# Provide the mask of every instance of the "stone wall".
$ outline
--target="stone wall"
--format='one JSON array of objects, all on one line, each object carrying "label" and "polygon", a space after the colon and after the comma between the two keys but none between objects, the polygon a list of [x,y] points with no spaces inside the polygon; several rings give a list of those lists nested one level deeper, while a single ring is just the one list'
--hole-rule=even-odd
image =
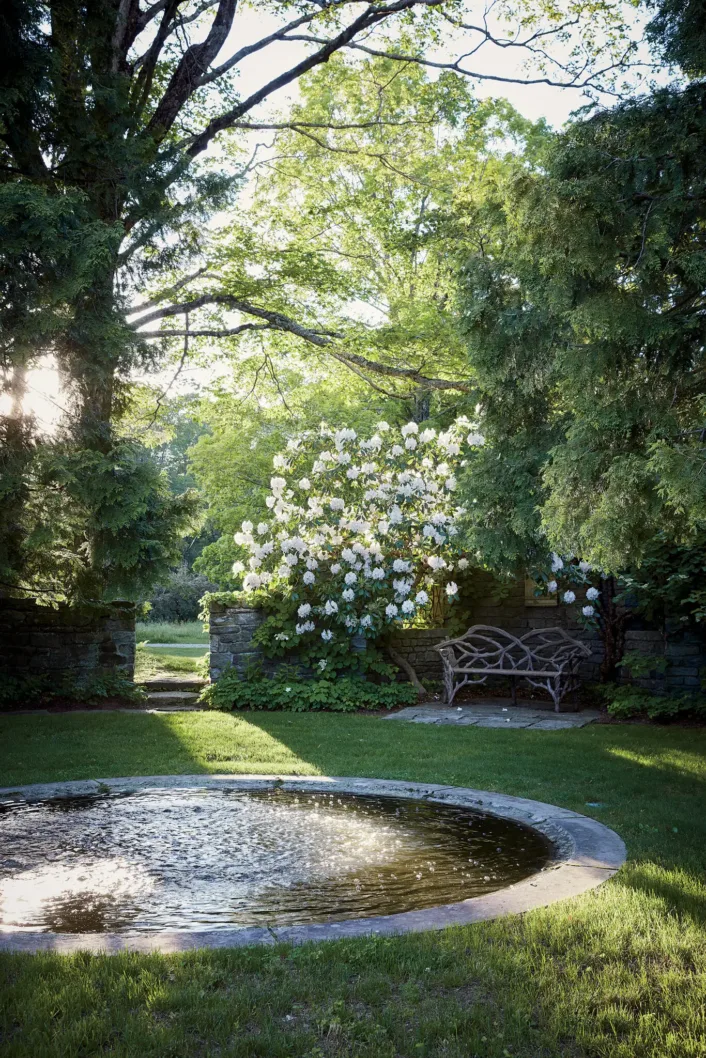
[{"label": "stone wall", "polygon": [[22,600],[2,597],[0,601],[0,674],[20,678],[42,675],[84,677],[107,671],[119,671],[131,680],[134,674],[135,654],[135,608],[133,604],[120,602],[77,609],[62,604],[55,608],[37,605],[33,600]]},{"label": "stone wall", "polygon": [[[397,630],[390,638],[390,645],[406,660],[411,664],[421,681],[442,682],[442,669],[440,655],[433,647],[447,637],[448,633],[442,629],[423,629],[411,628]],[[399,679],[406,680],[406,675],[402,672]]]},{"label": "stone wall", "polygon": [[[591,656],[581,666],[581,676],[585,682],[598,682],[603,649],[597,632],[588,630],[576,619],[580,611],[578,605],[568,606],[559,603],[555,606],[528,606],[523,583],[517,580],[506,592],[494,593],[492,580],[488,576],[488,594],[473,606],[470,624],[487,624],[500,627],[519,637],[534,628],[562,627],[571,635],[585,643],[591,651]],[[664,675],[654,671],[650,677],[634,679],[623,673],[620,681],[634,684],[657,693],[685,693],[699,690],[701,683],[700,671],[706,667],[706,640],[669,622],[665,629],[650,627],[641,619],[636,617],[626,628],[625,651],[667,658],[669,664]]]},{"label": "stone wall", "polygon": [[[520,580],[499,593],[489,576],[486,595],[482,592],[472,608],[468,624],[485,624],[502,628],[518,637],[531,630],[559,626],[589,646],[592,655],[582,664],[581,674],[583,682],[597,682],[602,655],[600,640],[596,632],[587,630],[577,619],[578,607],[535,605],[526,597],[524,585]],[[666,657],[670,663],[665,674],[653,673],[649,678],[631,679],[624,674],[623,682],[631,682],[657,693],[684,693],[698,690],[701,684],[701,670],[706,668],[706,642],[695,635],[672,628],[666,636],[662,630],[647,627],[636,619],[626,633],[626,651]],[[262,658],[262,654],[252,640],[252,636],[264,619],[264,613],[242,606],[228,607],[212,602],[210,614],[210,678],[215,681],[229,665],[242,672],[248,663]],[[390,639],[391,645],[412,665],[422,681],[442,682],[441,659],[433,646],[453,634],[445,629],[412,629],[396,630]],[[265,668],[276,668],[276,662],[265,662]]]},{"label": "stone wall", "polygon": [[258,647],[252,643],[252,637],[265,618],[264,613],[252,608],[241,606],[228,607],[224,605],[212,602],[210,606],[209,617],[210,652],[210,679],[216,681],[227,667],[233,667],[242,673],[248,663],[262,659],[262,654]]}]

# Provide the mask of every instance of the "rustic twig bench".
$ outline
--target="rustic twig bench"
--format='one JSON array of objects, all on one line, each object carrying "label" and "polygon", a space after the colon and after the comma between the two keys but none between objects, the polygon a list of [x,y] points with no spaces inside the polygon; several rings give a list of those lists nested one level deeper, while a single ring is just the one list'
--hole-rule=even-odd
[{"label": "rustic twig bench", "polygon": [[512,701],[516,704],[516,679],[522,677],[533,686],[546,689],[551,696],[557,713],[564,697],[578,686],[578,671],[581,660],[590,655],[589,648],[558,627],[533,630],[518,638],[500,628],[483,625],[474,625],[460,638],[445,640],[435,646],[442,658],[447,703],[451,704],[458,690],[464,686],[482,684],[491,676],[510,678],[512,682]]}]

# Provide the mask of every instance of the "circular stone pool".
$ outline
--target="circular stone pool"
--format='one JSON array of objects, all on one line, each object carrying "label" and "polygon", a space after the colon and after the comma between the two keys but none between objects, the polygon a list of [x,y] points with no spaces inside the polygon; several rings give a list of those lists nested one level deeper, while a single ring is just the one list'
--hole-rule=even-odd
[{"label": "circular stone pool", "polygon": [[[241,780],[233,778],[178,777],[27,788],[0,798],[0,947],[48,947],[42,938],[85,947],[86,938],[110,939],[114,947],[173,947],[220,944],[371,932],[386,924],[394,932],[472,920],[525,907],[501,905],[508,895],[537,889],[530,907],[570,894],[556,892],[556,868],[588,868],[576,860],[577,845],[569,817],[613,837],[612,863],[592,858],[593,879],[571,875],[574,893],[599,883],[619,866],[624,850],[618,837],[594,821],[548,805],[549,817],[521,807],[539,804],[462,789],[369,780]],[[165,938],[190,936],[194,943],[163,942]]]},{"label": "circular stone pool", "polygon": [[181,789],[49,800],[0,811],[0,927],[76,933],[196,929],[308,923],[398,913],[449,903],[496,890],[542,869],[552,853],[546,837],[524,825],[466,808],[386,797],[317,792]]}]

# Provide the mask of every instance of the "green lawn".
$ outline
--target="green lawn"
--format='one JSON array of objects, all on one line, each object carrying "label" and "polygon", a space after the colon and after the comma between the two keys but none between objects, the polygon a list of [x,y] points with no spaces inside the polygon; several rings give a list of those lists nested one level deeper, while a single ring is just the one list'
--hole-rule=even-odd
[{"label": "green lawn", "polygon": [[200,620],[191,622],[138,622],[136,626],[136,635],[138,642],[145,641],[153,643],[203,643],[207,645],[209,641],[209,634],[203,630],[203,624]]},{"label": "green lawn", "polygon": [[0,956],[0,1052],[4,1058],[236,1058],[419,1058],[704,1058],[706,1048],[706,731],[636,726],[597,726],[553,733],[403,725],[363,716],[263,714],[113,714],[0,717],[0,784],[9,785],[45,780],[158,773],[251,772],[360,775],[466,784],[554,802],[599,818],[623,835],[631,858],[616,878],[592,894],[517,918],[404,938],[374,938],[306,946],[207,952],[170,956]]},{"label": "green lawn", "polygon": [[139,642],[136,653],[135,670],[135,678],[137,682],[156,677],[193,675],[200,670],[200,661],[207,652],[207,648],[164,647],[160,648],[147,646]]}]

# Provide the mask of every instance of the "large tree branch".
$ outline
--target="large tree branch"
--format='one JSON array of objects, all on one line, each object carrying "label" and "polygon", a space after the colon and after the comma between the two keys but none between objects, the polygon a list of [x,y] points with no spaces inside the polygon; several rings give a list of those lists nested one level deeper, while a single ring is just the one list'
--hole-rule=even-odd
[{"label": "large tree branch", "polygon": [[220,305],[227,309],[256,317],[264,320],[269,324],[271,329],[280,330],[294,334],[315,345],[322,346],[328,345],[331,339],[341,337],[338,333],[306,327],[279,312],[261,308],[243,300],[227,294],[205,294],[191,301],[158,309],[142,317],[131,325],[135,330],[156,320],[195,311],[208,305]]},{"label": "large tree branch", "polygon": [[191,45],[183,56],[171,78],[169,84],[148,125],[146,131],[156,142],[160,142],[168,132],[182,107],[198,86],[200,80],[206,72],[222,48],[230,31],[235,15],[237,0],[219,0],[218,8],[206,38],[203,42]]},{"label": "large tree branch", "polygon": [[149,308],[153,308],[165,300],[172,297],[176,293],[185,286],[196,279],[208,274],[208,266],[204,266],[191,273],[184,275],[182,278],[160,293],[155,295],[150,299],[136,305],[130,306],[125,310],[127,315],[132,315],[136,313],[142,312]]},{"label": "large tree branch", "polygon": [[[399,62],[410,63],[434,69],[454,72],[464,76],[481,81],[490,81],[507,84],[532,85],[544,84],[551,87],[581,89],[596,86],[596,81],[614,70],[652,65],[644,62],[634,63],[626,63],[629,48],[620,59],[598,70],[592,71],[584,77],[589,67],[588,61],[576,72],[572,73],[564,66],[545,52],[541,53],[543,58],[548,58],[559,69],[567,72],[567,78],[557,79],[548,76],[536,77],[512,77],[471,70],[461,65],[476,49],[465,53],[452,62],[441,62],[428,59],[419,54],[399,52],[373,48],[351,40],[339,47],[361,51],[374,57],[384,58]],[[328,39],[306,34],[292,35],[287,39],[317,44],[326,44]],[[607,94],[617,94],[604,87],[600,89]],[[528,45],[524,50],[533,51]]]},{"label": "large tree branch", "polygon": [[205,294],[197,298],[177,305],[159,308],[135,321],[130,325],[144,337],[150,339],[183,336],[184,331],[140,331],[141,326],[163,319],[192,312],[210,305],[217,305],[265,320],[266,326],[244,325],[234,328],[206,328],[199,331],[189,329],[190,336],[227,337],[249,329],[269,329],[291,333],[320,348],[351,370],[362,369],[387,377],[400,379],[428,389],[472,392],[473,386],[465,380],[451,380],[428,377],[415,368],[402,368],[377,362],[355,353],[346,350],[334,343],[344,337],[340,332],[308,327],[301,324],[282,313],[264,309],[228,294]]},{"label": "large tree branch", "polygon": [[338,51],[352,42],[355,37],[393,15],[421,6],[437,7],[444,0],[395,0],[386,6],[370,6],[347,27],[338,34],[325,42],[323,46],[291,68],[268,82],[232,109],[209,122],[203,131],[195,136],[187,152],[193,158],[204,150],[218,133],[232,126],[247,113],[279,89],[295,81],[305,73],[328,60]]}]

